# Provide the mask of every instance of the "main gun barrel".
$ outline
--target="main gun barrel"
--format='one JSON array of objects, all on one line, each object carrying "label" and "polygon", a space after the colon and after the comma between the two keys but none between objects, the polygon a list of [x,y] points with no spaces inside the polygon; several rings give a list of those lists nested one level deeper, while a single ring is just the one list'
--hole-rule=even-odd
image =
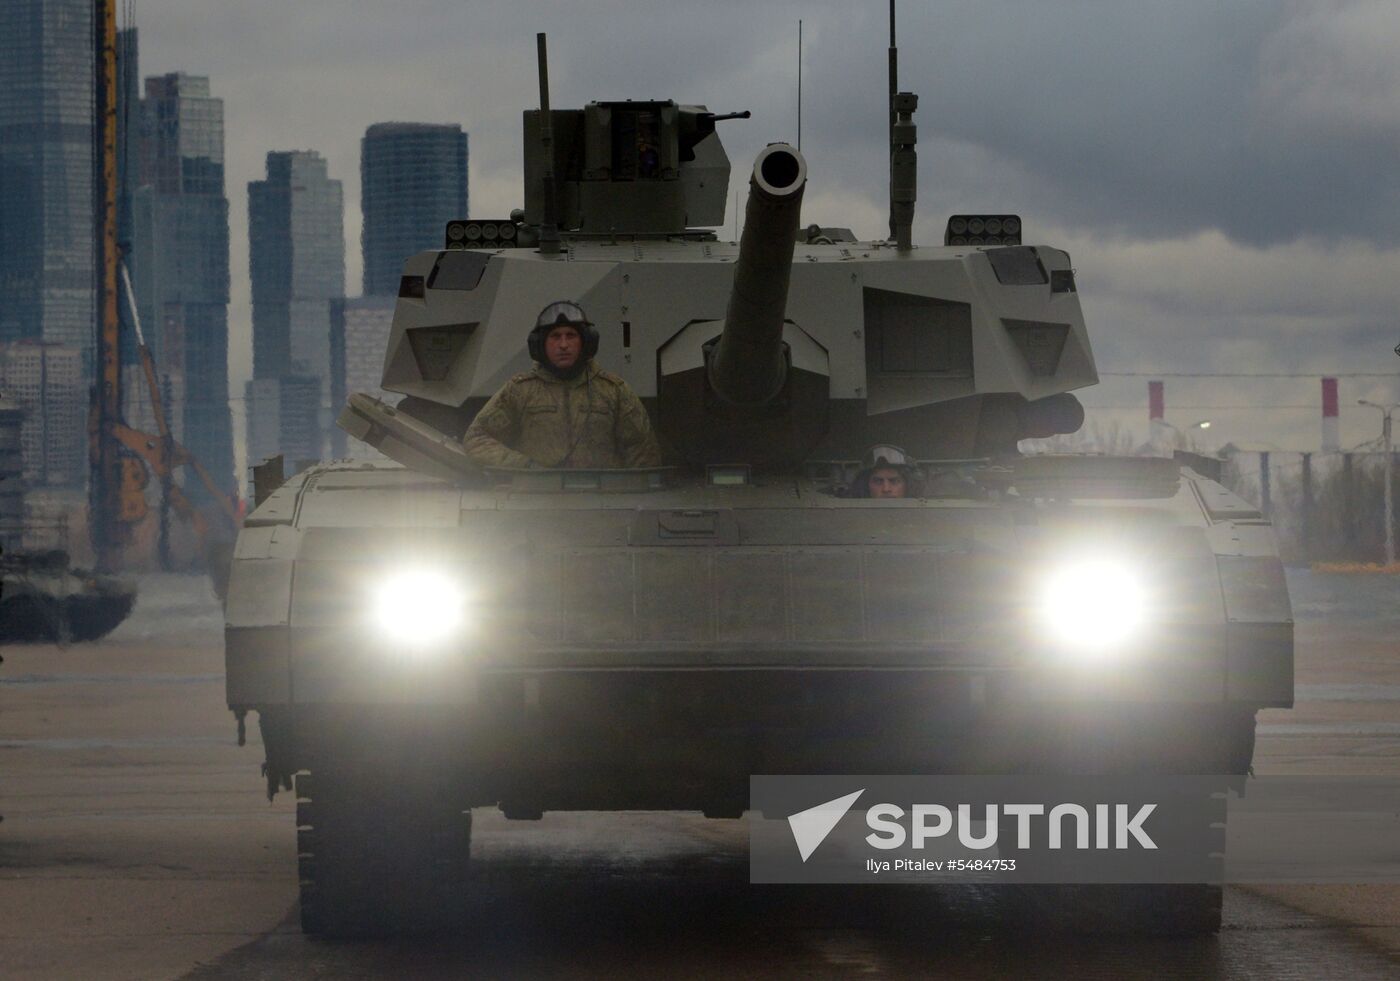
[{"label": "main gun barrel", "polygon": [[756,158],[751,178],[743,233],[722,332],[708,360],[708,377],[713,390],[726,401],[738,405],[757,405],[769,401],[781,391],[787,373],[782,336],[793,254],[800,224],[800,208],[808,169],[801,152],[789,144],[778,143],[767,146]]}]

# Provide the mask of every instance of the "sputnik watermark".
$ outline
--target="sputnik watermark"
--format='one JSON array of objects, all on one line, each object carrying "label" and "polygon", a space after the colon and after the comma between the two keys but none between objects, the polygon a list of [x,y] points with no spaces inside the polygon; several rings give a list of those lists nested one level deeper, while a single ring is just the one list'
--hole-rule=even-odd
[{"label": "sputnik watermark", "polygon": [[[963,803],[951,808],[942,804],[915,804],[910,810],[910,829],[904,827],[905,809],[893,804],[880,804],[866,812],[866,822],[873,832],[865,837],[870,846],[881,849],[904,848],[907,839],[915,850],[923,848],[928,840],[948,836],[955,829],[958,843],[972,850],[990,849],[997,844],[1001,818],[1015,818],[1017,849],[1032,848],[1035,834],[1043,835],[1048,849],[1126,849],[1133,846],[1154,850],[1159,847],[1144,830],[1144,822],[1158,807],[1154,802],[1141,805],[1094,803],[1091,808],[1077,803],[1060,803],[1050,807],[1037,803],[986,804],[980,816],[985,831],[979,836],[974,829],[973,805]],[[1036,817],[1047,819],[1033,824]],[[1064,833],[1068,824],[1071,834]]]},{"label": "sputnik watermark", "polygon": [[840,883],[1115,883],[1400,882],[1400,777],[1264,777],[1159,775],[904,776],[847,774],[818,776],[755,776],[750,780],[750,875],[753,882]]},{"label": "sputnik watermark", "polygon": [[[751,784],[753,806],[769,819],[751,822],[751,871],[754,881],[868,881],[870,877],[909,874],[1004,878],[1008,881],[1219,881],[1223,844],[1224,786],[1219,777],[1128,780],[1101,778],[933,777],[755,777]],[[787,832],[775,838],[774,825]]]},{"label": "sputnik watermark", "polygon": [[801,860],[805,863],[815,850],[826,838],[864,792],[860,790],[788,816],[788,822],[800,854]]},{"label": "sputnik watermark", "polygon": [[[1133,846],[1156,850],[1158,846],[1143,826],[1158,804],[1148,803],[1133,807],[1127,804],[1094,803],[1088,807],[1077,803],[1061,803],[1048,807],[1040,803],[988,804],[975,819],[973,804],[914,804],[909,810],[892,803],[880,803],[865,811],[865,822],[872,832],[864,837],[871,847],[884,850],[904,848],[907,842],[914,849],[924,849],[930,840],[952,836],[966,849],[981,850],[996,847],[1003,818],[1014,819],[1015,846],[1022,850],[1031,848],[1037,834],[1043,835],[1048,849],[1126,849]],[[865,791],[860,790],[790,815],[787,819],[802,861],[806,862]],[[866,866],[877,872],[872,859]],[[984,827],[979,835],[975,825],[979,823]]]}]

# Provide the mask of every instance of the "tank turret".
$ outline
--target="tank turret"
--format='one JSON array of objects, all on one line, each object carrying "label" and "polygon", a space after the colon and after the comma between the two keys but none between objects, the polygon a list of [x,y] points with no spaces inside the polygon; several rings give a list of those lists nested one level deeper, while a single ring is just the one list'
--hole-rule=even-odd
[{"label": "tank turret", "polygon": [[[1025,244],[1019,215],[954,215],[941,243],[913,242],[914,96],[891,92],[891,238],[862,239],[846,228],[803,224],[801,211],[808,164],[795,146],[772,142],[754,160],[741,241],[722,240],[731,169],[716,123],[747,116],[669,100],[594,101],[581,109],[551,109],[543,69],[540,108],[524,111],[524,206],[506,219],[458,219],[447,224],[444,248],[407,259],[384,363],[382,388],[405,396],[393,410],[456,440],[489,396],[514,374],[531,367],[523,341],[540,309],[562,298],[582,304],[599,330],[598,364],[624,378],[651,412],[669,463],[697,472],[716,464],[741,464],[762,472],[795,472],[811,461],[855,460],[873,443],[895,443],[922,460],[1015,456],[1019,440],[1074,432],[1084,418],[1072,391],[1098,382],[1070,256],[1051,246]],[[345,428],[408,465],[423,470],[422,451],[398,451],[387,411],[354,400]]]}]

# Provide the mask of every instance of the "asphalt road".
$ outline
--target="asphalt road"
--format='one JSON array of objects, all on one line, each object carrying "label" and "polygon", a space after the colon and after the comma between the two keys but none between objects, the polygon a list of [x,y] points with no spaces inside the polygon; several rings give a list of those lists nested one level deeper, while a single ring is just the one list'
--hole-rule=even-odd
[{"label": "asphalt road", "polygon": [[[752,887],[747,884],[747,836],[742,823],[671,814],[550,814],[538,823],[509,823],[489,810],[475,815],[473,908],[460,936],[449,941],[347,944],[306,940],[297,929],[293,801],[285,793],[270,805],[262,794],[256,726],[241,750],[224,703],[219,609],[201,580],[168,577],[149,580],[134,618],[101,643],[69,647],[7,647],[0,673],[0,974],[6,978],[260,978],[610,976],[1003,977],[1400,978],[1400,886],[1352,885],[1227,889],[1224,929],[1218,938],[1193,941],[1084,939],[1062,933],[996,888]],[[1255,768],[1261,773],[1400,773],[1400,579],[1299,575],[1292,577],[1298,625],[1298,709],[1264,714]]]}]

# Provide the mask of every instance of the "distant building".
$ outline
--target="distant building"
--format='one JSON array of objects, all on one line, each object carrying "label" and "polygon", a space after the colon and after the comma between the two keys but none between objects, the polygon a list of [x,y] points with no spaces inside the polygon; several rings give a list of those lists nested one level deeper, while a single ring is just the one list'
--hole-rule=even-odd
[{"label": "distant building", "polygon": [[254,377],[271,377],[287,374],[292,367],[307,375],[329,376],[329,302],[344,295],[343,199],[341,181],[328,178],[326,161],[314,151],[271,152],[267,156],[267,179],[248,184],[254,344]]},{"label": "distant building", "polygon": [[93,4],[87,0],[0,0],[0,205],[0,342],[26,340],[63,344],[75,350],[91,365],[94,340],[93,167]]},{"label": "distant building", "polygon": [[362,241],[364,264],[363,295],[396,295],[404,259],[418,252],[442,247],[445,225],[449,220],[468,216],[468,135],[457,125],[389,122],[370,125],[362,141],[361,184],[363,222]]},{"label": "distant building", "polygon": [[248,468],[258,465],[280,452],[281,402],[280,397],[280,378],[253,379],[245,383],[246,441]]},{"label": "distant building", "polygon": [[300,463],[322,460],[325,432],[322,422],[322,393],[325,380],[320,376],[291,374],[280,377],[280,449],[288,465],[300,469]]},{"label": "distant building", "polygon": [[[228,203],[224,193],[223,101],[211,96],[208,78],[177,73],[147,79],[141,117],[141,187],[134,193],[134,287],[145,334],[162,375],[168,375],[186,396],[166,408],[181,419],[184,444],[224,489],[235,489],[231,417],[228,402],[228,305],[229,291]],[[203,497],[203,487],[197,480],[185,482],[192,496]]]},{"label": "distant building", "polygon": [[[329,309],[331,300],[344,295],[343,195],[340,181],[328,178],[326,161],[314,151],[269,152],[266,161],[267,179],[248,183],[250,271],[252,279],[254,379],[293,377],[317,379],[315,452],[309,454],[301,401],[279,401],[295,415],[277,424],[278,431],[297,432],[298,459],[320,458],[330,419],[330,376]],[[250,433],[254,411],[262,413],[248,402]],[[279,447],[273,451],[291,455],[292,449]]]},{"label": "distant building", "polygon": [[[333,414],[338,415],[350,393],[364,393],[396,403],[400,396],[380,388],[385,355],[396,300],[395,296],[369,296],[360,298],[348,298],[332,304],[330,337],[332,358],[331,393]],[[358,440],[352,439],[337,427],[332,434],[332,452],[336,458],[383,460],[384,456]]]},{"label": "distant building", "polygon": [[83,487],[87,474],[86,420],[88,400],[83,368],[83,354],[77,347],[36,341],[19,341],[0,348],[0,390],[24,412],[21,430],[21,447],[24,481],[31,487]]},{"label": "distant building", "polygon": [[250,379],[245,385],[245,399],[247,410],[247,450],[249,467],[255,466],[276,455],[283,455],[285,472],[292,473],[303,463],[322,459],[325,436],[322,401],[323,379],[317,376],[288,374],[279,377]]},{"label": "distant building", "polygon": [[[35,487],[83,487],[86,480],[86,395],[93,376],[95,331],[93,167],[93,4],[87,0],[0,0],[0,205],[0,345],[22,341],[46,345],[14,353],[11,368],[25,392],[24,470]],[[55,399],[60,390],[74,404],[62,406]]]}]

